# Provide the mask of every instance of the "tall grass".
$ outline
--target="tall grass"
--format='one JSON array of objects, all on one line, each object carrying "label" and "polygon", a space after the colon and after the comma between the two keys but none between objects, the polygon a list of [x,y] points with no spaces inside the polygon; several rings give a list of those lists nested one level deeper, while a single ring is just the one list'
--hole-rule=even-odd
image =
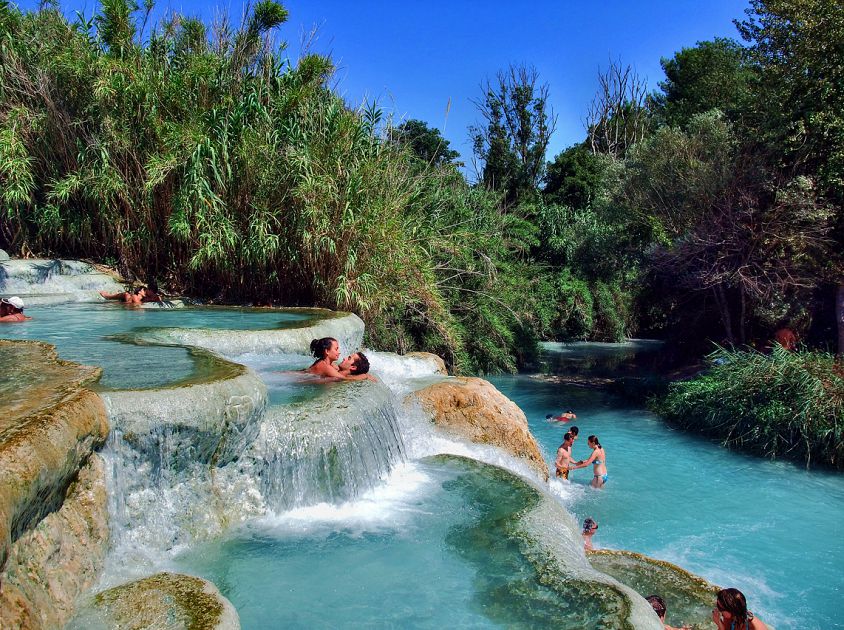
[{"label": "tall grass", "polygon": [[719,348],[708,357],[709,370],[691,380],[672,383],[667,394],[654,403],[655,409],[677,425],[719,438],[726,446],[744,449],[773,458],[780,457],[805,461],[807,468],[814,463],[844,469],[844,370],[830,353],[805,351],[789,352],[777,344],[769,355],[753,351],[732,351]]},{"label": "tall grass", "polygon": [[283,6],[271,0],[259,1],[238,28],[222,22],[211,33],[197,20],[175,15],[142,36],[143,17],[128,0],[104,0],[95,18],[70,21],[52,6],[28,14],[0,1],[0,244],[17,254],[61,255],[113,261],[127,278],[156,278],[173,289],[222,301],[315,305],[357,311],[369,324],[371,342],[401,350],[428,349],[443,355],[458,371],[514,370],[525,347],[530,353],[535,338],[524,326],[532,310],[531,286],[517,278],[533,276],[523,254],[530,246],[518,221],[502,212],[495,194],[470,188],[452,165],[436,169],[419,161],[384,132],[389,126],[374,105],[352,110],[326,86],[333,68],[329,59],[311,54],[292,64],[270,37],[287,16]]}]

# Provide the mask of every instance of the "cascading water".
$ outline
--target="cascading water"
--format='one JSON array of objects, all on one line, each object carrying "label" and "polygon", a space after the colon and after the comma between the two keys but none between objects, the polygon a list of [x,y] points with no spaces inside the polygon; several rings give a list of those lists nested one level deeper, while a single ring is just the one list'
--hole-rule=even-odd
[{"label": "cascading water", "polygon": [[256,479],[269,509],[277,513],[291,508],[324,502],[337,503],[356,498],[385,478],[395,464],[405,459],[403,440],[398,426],[396,409],[390,391],[379,383],[362,382],[332,384],[324,396],[289,406],[270,407],[262,420],[260,433],[241,463],[245,471]]},{"label": "cascading water", "polygon": [[100,301],[98,291],[117,292],[125,289],[112,277],[98,271],[86,263],[70,260],[50,260],[31,259],[27,260],[9,260],[0,262],[0,294],[23,296],[28,304],[45,304],[67,301]]}]

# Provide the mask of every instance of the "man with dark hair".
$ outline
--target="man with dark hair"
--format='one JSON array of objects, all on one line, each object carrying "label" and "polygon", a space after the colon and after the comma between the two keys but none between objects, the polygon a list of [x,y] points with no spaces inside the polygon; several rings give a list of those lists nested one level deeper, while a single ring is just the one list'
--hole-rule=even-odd
[{"label": "man with dark hair", "polygon": [[370,367],[369,359],[361,352],[357,352],[348,356],[339,364],[339,371],[345,375],[361,375],[368,374]]},{"label": "man with dark hair", "polygon": [[571,445],[572,447],[574,436],[568,431],[564,436],[563,441],[557,452],[557,456],[555,461],[556,477],[566,479],[568,479],[571,457]]}]

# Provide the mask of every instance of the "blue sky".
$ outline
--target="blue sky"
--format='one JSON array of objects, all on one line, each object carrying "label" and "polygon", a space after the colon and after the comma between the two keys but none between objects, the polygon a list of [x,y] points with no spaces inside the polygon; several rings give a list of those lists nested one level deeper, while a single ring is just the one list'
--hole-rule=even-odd
[{"label": "blue sky", "polygon": [[[317,36],[310,48],[315,52],[330,53],[338,69],[334,80],[340,93],[352,106],[373,98],[397,119],[418,118],[441,130],[469,164],[471,153],[467,127],[479,119],[471,99],[479,97],[481,82],[512,63],[533,64],[549,87],[551,104],[559,120],[549,148],[549,158],[584,137],[583,117],[597,86],[596,75],[612,58],[634,66],[654,90],[663,76],[659,61],[682,48],[718,36],[738,37],[732,19],[743,18],[747,0],[592,0],[538,0],[531,2],[469,1],[387,2],[360,0],[289,0],[283,3],[290,13],[289,21],[280,28],[276,39],[289,42],[288,54],[295,60],[299,56],[301,40],[316,26]],[[158,0],[155,13],[160,14],[169,9],[209,21],[222,10],[238,21],[243,12],[244,1],[200,2],[193,0]],[[78,9],[89,15],[99,7],[93,0],[67,0],[60,5],[69,15]],[[22,8],[34,8],[38,2],[18,2]]]}]

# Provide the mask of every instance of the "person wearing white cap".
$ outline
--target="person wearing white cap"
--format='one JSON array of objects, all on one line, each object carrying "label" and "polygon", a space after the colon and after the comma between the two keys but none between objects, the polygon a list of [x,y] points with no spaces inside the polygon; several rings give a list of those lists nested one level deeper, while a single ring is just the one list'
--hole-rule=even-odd
[{"label": "person wearing white cap", "polygon": [[0,299],[0,322],[19,322],[28,320],[33,318],[23,315],[24,302],[19,296]]}]

